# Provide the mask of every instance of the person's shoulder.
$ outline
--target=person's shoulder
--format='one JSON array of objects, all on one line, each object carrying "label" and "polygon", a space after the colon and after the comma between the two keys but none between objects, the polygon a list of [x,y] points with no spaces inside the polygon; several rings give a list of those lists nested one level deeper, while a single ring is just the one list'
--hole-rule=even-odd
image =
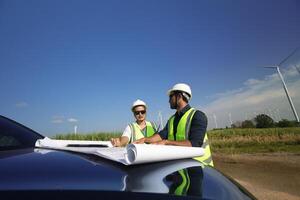
[{"label": "person's shoulder", "polygon": [[126,136],[130,138],[130,135],[132,131],[132,127],[129,123],[125,128],[123,132],[122,136]]},{"label": "person's shoulder", "polygon": [[146,123],[151,124],[152,127],[156,127],[156,123],[152,121],[146,121]]},{"label": "person's shoulder", "polygon": [[131,126],[136,124],[136,122],[135,121],[128,123],[128,125],[126,126]]},{"label": "person's shoulder", "polygon": [[203,111],[196,109],[195,110],[194,118],[202,119],[200,118],[204,119],[202,118],[207,119],[207,116],[206,115]]},{"label": "person's shoulder", "polygon": [[130,124],[129,122],[125,128],[126,129],[131,129],[134,125],[135,122],[131,122]]}]

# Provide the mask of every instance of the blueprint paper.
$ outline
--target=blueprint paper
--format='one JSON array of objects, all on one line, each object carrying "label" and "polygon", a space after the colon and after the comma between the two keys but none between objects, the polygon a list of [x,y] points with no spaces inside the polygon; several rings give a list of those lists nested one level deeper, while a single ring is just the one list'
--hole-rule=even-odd
[{"label": "blueprint paper", "polygon": [[[92,154],[101,157],[127,165],[131,165],[156,162],[163,161],[180,159],[198,157],[204,155],[204,149],[200,147],[189,147],[166,145],[138,144],[130,144],[125,147],[112,147],[110,141],[91,141],[69,140],[54,140],[47,138],[37,140],[36,147],[64,150],[81,153]],[[110,146],[105,148],[101,147],[69,147],[70,144],[80,144],[84,145],[91,144],[97,144]]]}]

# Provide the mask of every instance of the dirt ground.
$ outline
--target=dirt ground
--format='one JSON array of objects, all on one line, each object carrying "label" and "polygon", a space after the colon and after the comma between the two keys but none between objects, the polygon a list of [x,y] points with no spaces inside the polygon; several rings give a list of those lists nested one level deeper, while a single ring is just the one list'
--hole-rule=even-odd
[{"label": "dirt ground", "polygon": [[300,154],[275,153],[273,154],[252,154],[232,155],[214,154],[213,159],[216,168],[233,178],[259,199],[266,200],[280,199],[281,200],[300,200]]}]

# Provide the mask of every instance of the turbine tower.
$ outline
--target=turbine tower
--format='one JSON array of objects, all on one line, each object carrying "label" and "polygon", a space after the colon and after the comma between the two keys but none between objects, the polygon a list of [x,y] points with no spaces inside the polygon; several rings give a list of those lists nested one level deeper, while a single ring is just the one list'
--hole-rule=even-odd
[{"label": "turbine tower", "polygon": [[300,74],[300,68],[297,64],[295,67],[299,74]]},{"label": "turbine tower", "polygon": [[161,130],[158,130],[163,128],[163,120],[162,116],[161,111],[158,111],[159,124],[158,128],[159,129],[156,131],[160,131]]},{"label": "turbine tower", "polygon": [[230,126],[233,124],[232,119],[231,113],[228,113],[230,124]]},{"label": "turbine tower", "polygon": [[295,53],[299,48],[295,48],[297,49],[294,51],[278,65],[274,66],[267,66],[264,68],[271,68],[276,69],[279,76],[282,82],[283,87],[287,97],[292,110],[295,118],[297,122],[299,122],[299,118],[297,112],[295,108],[292,100],[290,96],[286,85],[283,77],[280,71],[280,68],[279,68],[282,63],[283,63]]},{"label": "turbine tower", "polygon": [[278,108],[277,107],[276,111],[279,121],[281,120],[280,112]]},{"label": "turbine tower", "polygon": [[77,132],[77,128],[78,128],[76,124],[74,127],[74,133],[76,136]]},{"label": "turbine tower", "polygon": [[217,129],[218,128],[217,121],[217,117],[214,113],[213,116],[215,124],[215,128]]}]

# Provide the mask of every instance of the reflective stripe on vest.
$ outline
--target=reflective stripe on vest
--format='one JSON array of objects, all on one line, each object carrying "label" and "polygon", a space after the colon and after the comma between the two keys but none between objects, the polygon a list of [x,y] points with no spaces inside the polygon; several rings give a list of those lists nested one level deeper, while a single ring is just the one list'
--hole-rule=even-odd
[{"label": "reflective stripe on vest", "polygon": [[194,159],[204,163],[211,166],[214,166],[212,158],[209,144],[207,134],[205,133],[204,141],[203,142],[202,147],[204,150],[204,155],[200,157],[195,157]]},{"label": "reflective stripe on vest", "polygon": [[132,142],[141,138],[146,137],[144,136],[148,137],[152,136],[156,131],[156,128],[154,123],[146,121],[146,135],[144,135],[144,134],[141,130],[139,126],[136,122],[129,124],[131,131],[132,134],[131,135],[130,142]]},{"label": "reflective stripe on vest", "polygon": [[[181,118],[177,126],[176,141],[180,141],[185,140],[188,138],[188,132],[189,134],[192,119],[196,111],[194,108],[190,108]],[[209,146],[207,134],[205,133],[204,139],[203,142],[202,147],[204,150],[204,155],[200,157],[193,158],[207,165],[213,166],[213,163],[211,155],[210,146]],[[175,115],[174,115],[169,119],[168,124],[168,140],[175,140],[174,133],[174,121]]]},{"label": "reflective stripe on vest", "polygon": [[182,183],[177,187],[175,191],[175,195],[186,195],[190,186],[190,179],[188,174],[187,169],[181,169],[183,170],[179,170],[178,172],[180,175],[182,179]]}]

